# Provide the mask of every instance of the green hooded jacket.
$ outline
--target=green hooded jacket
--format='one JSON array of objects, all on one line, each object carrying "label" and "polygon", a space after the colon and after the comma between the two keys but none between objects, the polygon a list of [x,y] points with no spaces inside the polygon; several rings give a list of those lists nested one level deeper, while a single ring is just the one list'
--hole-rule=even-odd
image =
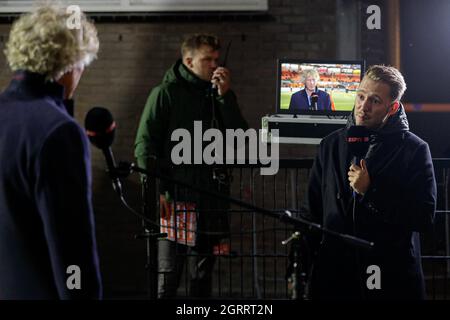
[{"label": "green hooded jacket", "polygon": [[[211,127],[212,108],[211,84],[199,78],[183,65],[180,59],[167,71],[161,84],[154,88],[149,96],[139,124],[135,144],[135,156],[140,167],[148,168],[150,158],[156,158],[161,169],[161,173],[190,184],[211,190],[220,191],[213,179],[213,167],[205,165],[176,166],[172,163],[171,156],[172,148],[180,142],[171,140],[172,133],[175,129],[184,128],[191,134],[191,143],[194,144],[194,121],[202,121],[202,132]],[[225,129],[247,129],[248,125],[240,112],[235,94],[230,90],[223,96],[214,96],[215,113],[219,123],[219,127],[223,133]],[[162,182],[161,193],[168,191],[173,195],[173,186]],[[183,200],[192,198],[193,193],[188,191],[189,196],[183,197],[180,192],[177,199]],[[194,155],[192,148],[191,155],[192,163]]]}]

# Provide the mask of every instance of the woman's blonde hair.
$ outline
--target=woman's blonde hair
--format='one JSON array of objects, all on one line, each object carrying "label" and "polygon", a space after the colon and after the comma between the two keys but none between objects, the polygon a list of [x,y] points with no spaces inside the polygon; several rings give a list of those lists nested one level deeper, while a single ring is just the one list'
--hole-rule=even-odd
[{"label": "woman's blonde hair", "polygon": [[65,73],[72,70],[75,66],[81,64],[87,66],[96,58],[99,46],[99,42],[97,36],[97,31],[94,25],[88,21],[84,14],[80,11],[80,25],[72,29],[68,28],[68,22],[70,15],[61,7],[47,5],[39,8],[32,12],[23,15],[17,20],[13,24],[8,41],[6,45],[5,53],[10,67],[13,71],[20,70],[25,70],[46,75],[47,80],[56,80]]}]

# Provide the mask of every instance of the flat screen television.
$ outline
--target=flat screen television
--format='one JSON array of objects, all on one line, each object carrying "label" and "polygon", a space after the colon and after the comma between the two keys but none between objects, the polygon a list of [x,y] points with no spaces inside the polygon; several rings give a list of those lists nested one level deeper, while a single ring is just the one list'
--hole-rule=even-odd
[{"label": "flat screen television", "polygon": [[279,114],[294,114],[313,115],[336,116],[345,116],[349,114],[353,108],[357,89],[361,81],[364,71],[364,61],[360,60],[348,60],[344,61],[332,60],[310,60],[278,59],[276,112]]}]

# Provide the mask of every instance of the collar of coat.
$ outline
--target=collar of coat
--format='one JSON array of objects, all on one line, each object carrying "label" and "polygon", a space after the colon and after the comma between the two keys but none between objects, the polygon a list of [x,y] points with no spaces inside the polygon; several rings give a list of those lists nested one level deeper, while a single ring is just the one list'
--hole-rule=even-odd
[{"label": "collar of coat", "polygon": [[201,79],[192,72],[183,64],[180,58],[169,70],[166,74],[164,78],[163,82],[170,82],[177,81],[196,88],[202,90],[207,90],[211,88],[211,83],[207,81]]},{"label": "collar of coat", "polygon": [[[409,124],[407,118],[406,113],[402,104],[401,103],[398,111],[393,115],[389,117],[385,125],[381,128],[377,130],[369,130],[369,147],[365,158],[368,160],[374,156],[381,147],[385,144],[396,144],[404,139],[404,135],[409,129]],[[352,112],[347,120],[346,129],[350,127],[355,125],[354,108]]]},{"label": "collar of coat", "polygon": [[[396,113],[388,118],[387,122],[382,128],[375,130],[370,130],[370,134],[371,140],[376,139],[381,139],[387,136],[394,134],[405,133],[403,132],[409,131],[409,124],[407,118],[406,113],[402,104],[401,103]],[[357,124],[355,122],[354,112],[354,108],[351,114],[347,120],[346,129]]]},{"label": "collar of coat", "polygon": [[40,96],[45,95],[51,96],[55,99],[62,101],[64,94],[64,87],[55,81],[51,81],[47,80],[46,76],[42,74],[37,73],[24,70],[19,70],[14,72],[11,82],[8,89],[11,90],[16,90],[25,91],[29,94]]}]

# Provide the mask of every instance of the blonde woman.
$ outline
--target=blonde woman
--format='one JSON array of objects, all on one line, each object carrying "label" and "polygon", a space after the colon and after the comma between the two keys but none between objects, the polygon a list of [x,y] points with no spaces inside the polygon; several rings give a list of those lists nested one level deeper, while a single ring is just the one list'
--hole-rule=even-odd
[{"label": "blonde woman", "polygon": [[0,96],[0,208],[0,299],[58,299],[101,298],[101,285],[91,200],[90,154],[84,131],[72,118],[66,104],[71,99],[85,68],[96,56],[99,45],[95,28],[82,13],[79,28],[69,29],[66,22],[69,17],[63,8],[44,6],[22,16],[13,24],[5,52],[10,67],[14,73],[11,83]]}]

